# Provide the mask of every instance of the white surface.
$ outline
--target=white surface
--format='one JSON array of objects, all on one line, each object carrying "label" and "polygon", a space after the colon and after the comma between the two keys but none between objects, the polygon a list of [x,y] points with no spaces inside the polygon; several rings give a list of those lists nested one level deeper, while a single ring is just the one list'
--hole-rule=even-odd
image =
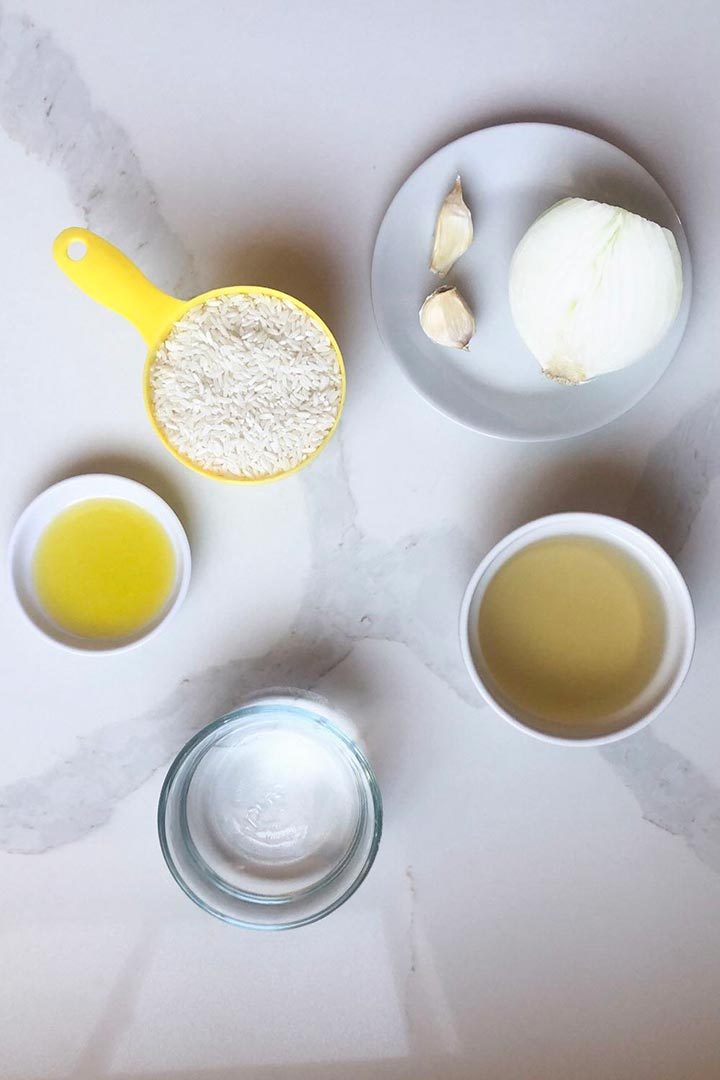
[{"label": "white surface", "polygon": [[[483,697],[502,716],[519,729],[541,739],[565,745],[601,746],[636,733],[662,712],[674,698],[687,676],[695,646],[695,622],[692,602],[686,584],[676,566],[661,547],[647,534],[619,519],[597,514],[566,513],[549,516],[526,524],[502,539],[483,559],[469,581],[460,610],[460,634],[463,657],[470,676]],[[499,700],[483,657],[479,636],[479,618],[483,595],[502,565],[529,545],[558,536],[587,536],[616,545],[637,561],[654,582],[664,611],[666,634],[663,655],[654,676],[638,697],[619,713],[606,717],[598,726],[608,733],[570,738],[559,729],[555,732],[536,717],[515,714],[509,704]]]},{"label": "white surface", "polygon": [[[417,390],[445,414],[474,429],[507,439],[552,440],[591,431],[622,415],[652,389],[673,358],[684,333],[691,304],[692,272],[687,239],[671,202],[650,174],[627,154],[597,137],[568,127],[517,123],[474,132],[443,147],[408,178],[389,207],[377,237],[372,269],[373,304],[380,334]],[[574,195],[622,206],[673,230],[683,262],[684,289],[682,303],[675,322],[661,343],[639,362],[621,372],[570,388],[546,379],[514,326],[508,296],[509,266],[518,243],[535,219],[553,204]],[[456,175],[462,178],[464,197],[474,214],[475,238],[473,243],[442,282],[428,270],[429,251],[439,208]],[[444,348],[430,341],[420,328],[418,314],[423,301],[439,284],[456,284],[476,315],[476,332],[467,351]]]},{"label": "white surface", "polygon": [[[180,616],[144,647],[108,658],[61,653],[19,620],[8,588],[0,590],[3,751],[0,757],[0,1072],[5,1080],[411,1080],[704,1080],[717,1074],[720,986],[720,735],[718,724],[720,445],[718,140],[720,17],[715,0],[608,0],[603,5],[463,2],[263,3],[9,1],[0,21],[0,152],[4,371],[0,456],[5,464],[0,502],[5,539],[22,508],[52,481],[93,468],[124,472],[158,490],[181,516],[193,548],[193,582]],[[455,136],[492,123],[531,118],[588,128],[627,150],[656,176],[684,219],[696,270],[693,309],[682,349],[655,390],[620,421],[571,444],[523,445],[489,440],[447,421],[412,391],[379,341],[370,305],[369,270],[374,238],[390,198],[414,167]],[[574,509],[618,514],[645,528],[676,557],[697,605],[698,645],[690,676],[674,703],[648,730],[602,750],[567,750],[526,738],[481,705],[461,660],[456,623],[463,588],[482,555],[510,529],[541,514]],[[163,771],[187,735],[253,689],[312,683],[356,720],[383,789],[386,828],[377,861],[357,895],[322,923],[286,935],[239,933],[200,913],[170,879],[158,848],[154,818]],[[337,335],[348,366],[348,401],[337,437],[317,462],[290,480],[245,491],[213,485],[175,463],[151,433],[138,392],[144,349],[133,329],[86,299],[59,273],[49,253],[53,236],[82,221],[124,247],[159,285],[190,295],[227,282],[262,280],[309,302]]]},{"label": "white surface", "polygon": [[[10,581],[20,608],[33,626],[54,643],[72,650],[100,654],[132,648],[155,634],[180,608],[188,591],[191,573],[191,553],[186,534],[177,516],[165,501],[147,487],[121,475],[86,474],[73,477],[53,485],[39,495],[24,509],[13,530],[8,546]],[[130,502],[151,514],[162,527],[171,543],[175,562],[175,579],[163,608],[147,626],[130,636],[110,642],[86,638],[69,632],[55,622],[44,609],[35,587],[33,568],[35,552],[39,541],[47,528],[58,515],[72,506],[89,499],[117,499]]]}]

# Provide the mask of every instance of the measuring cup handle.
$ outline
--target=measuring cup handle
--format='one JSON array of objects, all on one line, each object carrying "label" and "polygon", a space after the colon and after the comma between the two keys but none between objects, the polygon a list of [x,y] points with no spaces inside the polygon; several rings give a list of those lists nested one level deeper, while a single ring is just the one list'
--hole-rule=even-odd
[{"label": "measuring cup handle", "polygon": [[111,244],[89,230],[73,226],[61,232],[53,242],[53,255],[58,265],[69,278],[91,298],[128,319],[138,330],[149,347],[154,346],[173,321],[179,317],[185,307],[185,303],[161,291],[148,280],[129,258]]}]

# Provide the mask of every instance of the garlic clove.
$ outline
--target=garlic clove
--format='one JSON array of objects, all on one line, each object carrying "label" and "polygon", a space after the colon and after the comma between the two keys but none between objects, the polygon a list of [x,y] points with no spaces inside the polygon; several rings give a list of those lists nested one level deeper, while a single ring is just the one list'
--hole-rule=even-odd
[{"label": "garlic clove", "polygon": [[464,201],[460,176],[458,174],[453,187],[443,202],[436,224],[430,270],[443,278],[473,241],[473,227],[471,213]]},{"label": "garlic clove", "polygon": [[457,288],[453,286],[441,286],[426,298],[421,308],[419,316],[422,329],[429,338],[437,344],[448,347],[468,350],[468,344],[475,332],[475,320],[471,310]]}]

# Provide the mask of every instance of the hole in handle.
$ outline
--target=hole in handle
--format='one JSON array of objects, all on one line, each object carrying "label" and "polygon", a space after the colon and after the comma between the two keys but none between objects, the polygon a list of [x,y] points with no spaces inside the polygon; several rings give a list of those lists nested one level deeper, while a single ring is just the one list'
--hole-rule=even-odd
[{"label": "hole in handle", "polygon": [[80,261],[86,256],[88,248],[84,240],[76,239],[69,243],[66,250],[67,256],[73,261]]}]

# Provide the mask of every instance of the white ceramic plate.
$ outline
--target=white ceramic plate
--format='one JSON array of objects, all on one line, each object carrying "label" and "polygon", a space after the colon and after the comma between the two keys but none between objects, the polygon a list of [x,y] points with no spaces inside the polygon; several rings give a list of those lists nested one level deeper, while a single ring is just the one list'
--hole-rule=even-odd
[{"label": "white ceramic plate", "polygon": [[[411,175],[388,208],[377,238],[372,267],[372,300],[380,335],[418,391],[437,408],[460,423],[493,436],[518,440],[551,440],[581,434],[599,427],[623,414],[651,390],[670,363],[681,341],[688,317],[692,287],[691,263],[686,237],[673,205],[653,177],[627,154],[599,138],[577,130],[548,124],[522,123],[484,129],[461,138],[438,151]],[[632,367],[578,387],[562,387],[545,378],[513,326],[508,299],[509,261],[522,235],[539,214],[561,198],[574,195],[617,204],[647,217],[673,230],[683,260],[684,296],[676,322],[660,346]],[[436,346],[420,330],[418,315],[422,300],[442,282],[427,269],[438,209],[458,173],[474,219],[475,241],[444,281],[457,284],[476,314],[477,332],[468,353]]]},{"label": "white ceramic plate", "polygon": [[[191,554],[186,534],[177,516],[163,499],[150,489],[126,477],[104,474],[86,474],[65,480],[45,490],[27,506],[16,523],[9,544],[9,571],[15,594],[23,612],[37,629],[57,644],[77,651],[103,653],[129,648],[153,635],[180,607],[188,590],[191,571]],[[50,619],[37,597],[33,579],[33,559],[36,546],[45,529],[58,514],[72,505],[93,498],[128,500],[153,515],[166,532],[175,553],[176,575],[175,582],[165,605],[152,622],[127,638],[109,641],[83,638],[68,632]]]}]

